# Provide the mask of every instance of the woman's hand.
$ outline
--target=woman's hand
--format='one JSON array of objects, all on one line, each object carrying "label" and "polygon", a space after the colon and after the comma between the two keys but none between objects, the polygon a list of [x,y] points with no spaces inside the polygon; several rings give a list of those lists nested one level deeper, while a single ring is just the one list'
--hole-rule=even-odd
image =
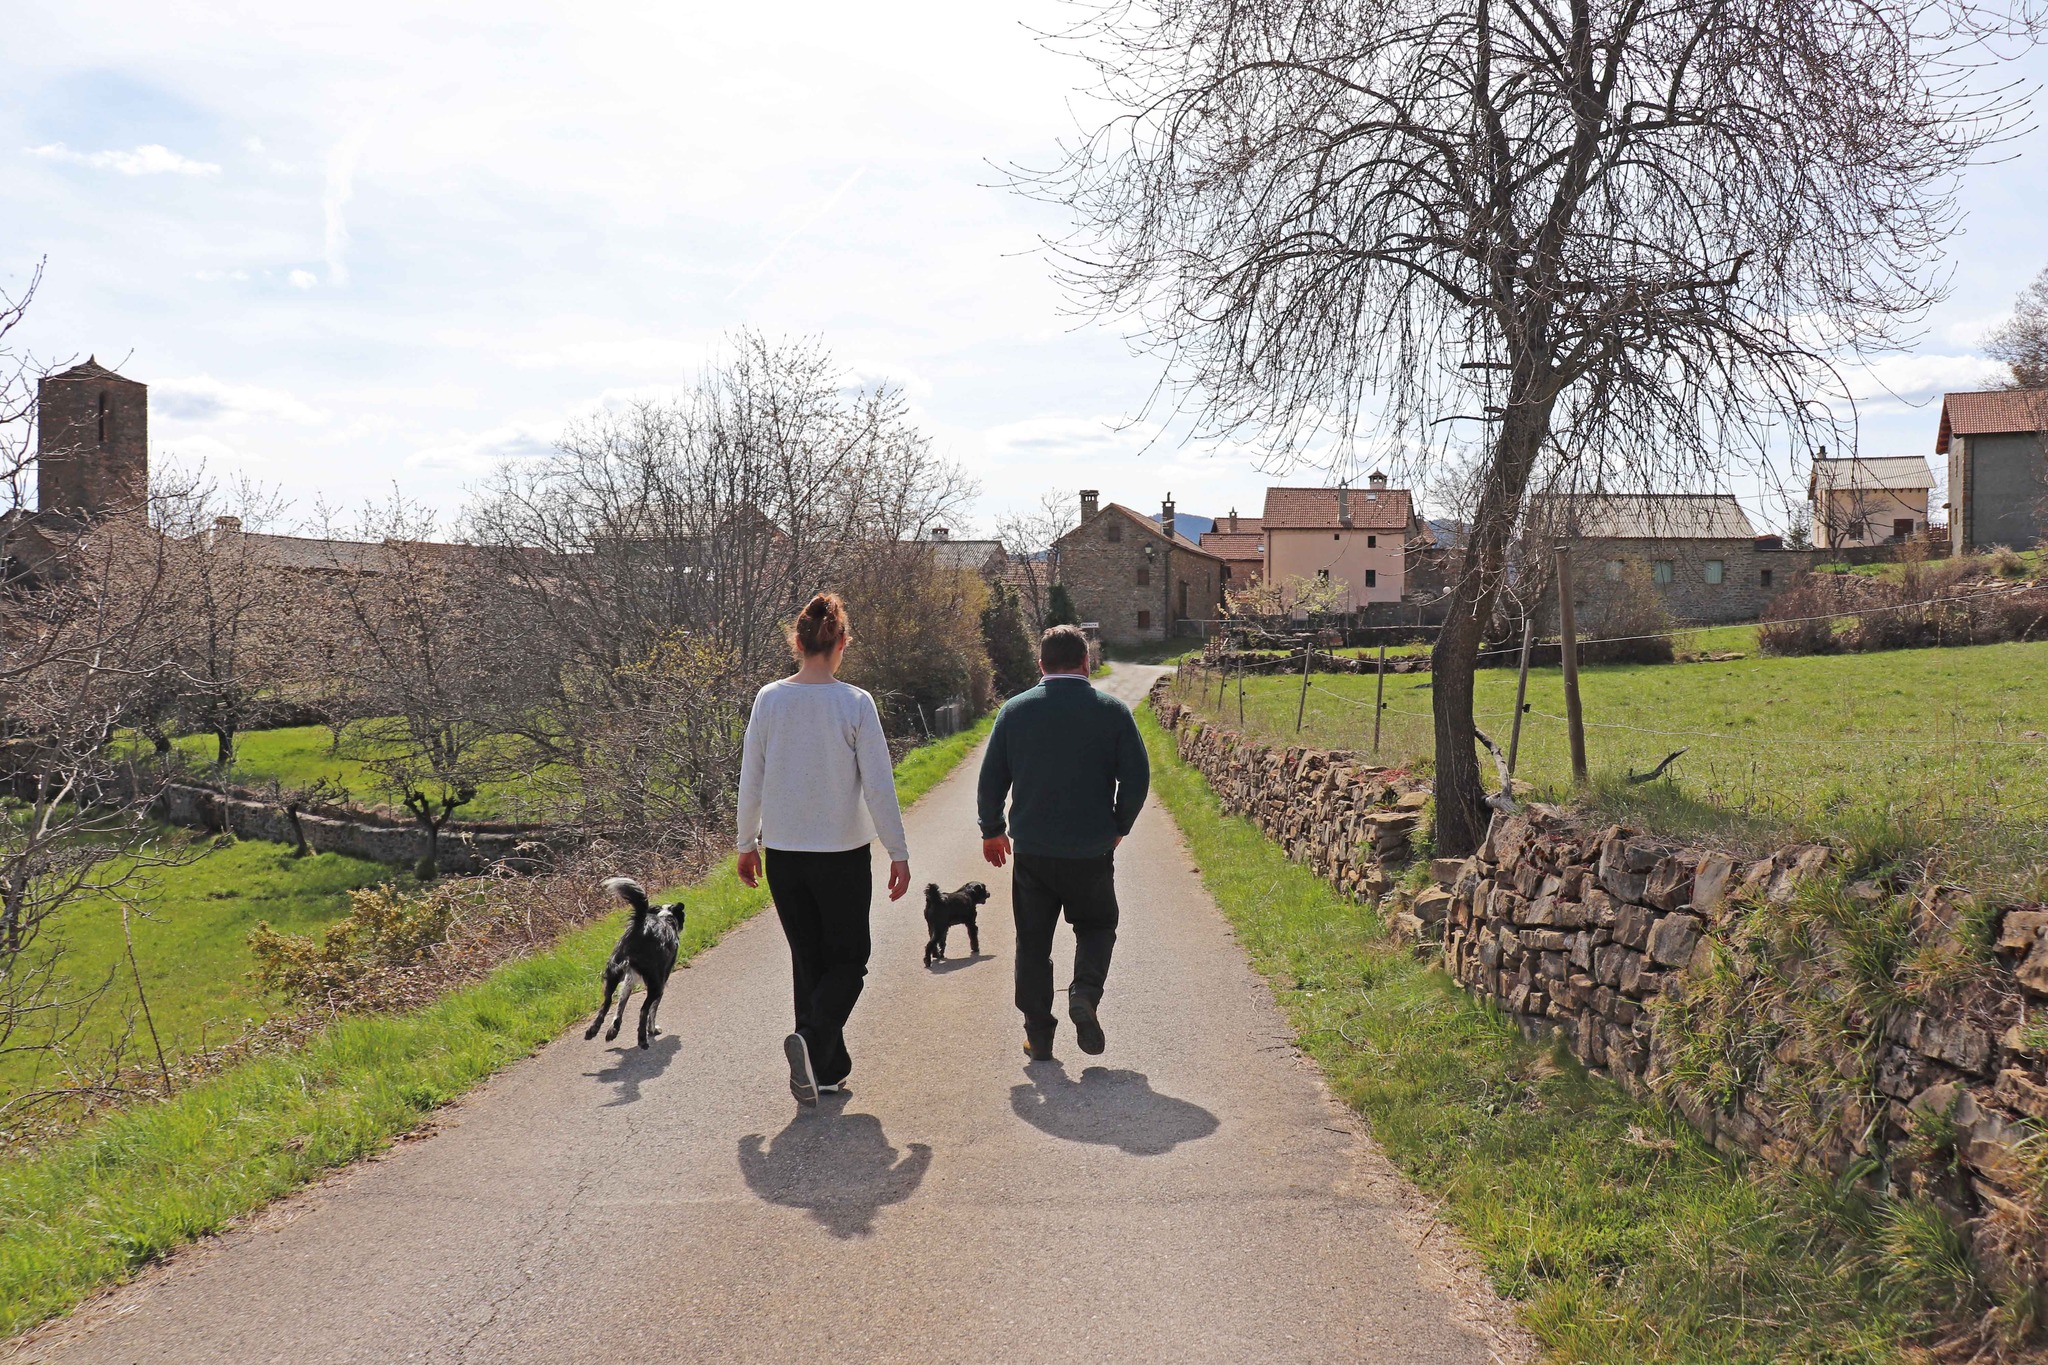
[{"label": "woman's hand", "polygon": [[761,864],[760,854],[757,849],[739,853],[736,868],[739,878],[746,887],[753,888],[759,884]]},{"label": "woman's hand", "polygon": [[893,860],[890,865],[888,884],[889,899],[893,902],[901,899],[909,890],[911,882],[910,866],[907,860]]}]

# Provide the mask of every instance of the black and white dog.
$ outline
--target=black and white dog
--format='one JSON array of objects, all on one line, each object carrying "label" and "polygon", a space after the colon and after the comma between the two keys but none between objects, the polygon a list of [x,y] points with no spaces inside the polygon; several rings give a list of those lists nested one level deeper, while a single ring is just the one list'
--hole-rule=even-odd
[{"label": "black and white dog", "polygon": [[638,1047],[645,1049],[659,1032],[655,1019],[675,962],[686,910],[682,901],[653,906],[640,884],[627,877],[613,877],[602,884],[632,907],[632,918],[603,972],[604,998],[596,1017],[586,1031],[586,1039],[595,1037],[610,1010],[614,994],[623,982],[624,990],[618,1000],[618,1012],[605,1036],[608,1042],[617,1038],[636,980],[647,992],[638,1020]]},{"label": "black and white dog", "polygon": [[924,916],[929,930],[929,939],[924,951],[924,965],[929,966],[936,960],[944,960],[946,953],[946,943],[950,927],[963,924],[967,930],[972,954],[979,957],[977,907],[991,898],[988,889],[981,882],[969,882],[951,893],[942,893],[936,884],[927,884]]}]

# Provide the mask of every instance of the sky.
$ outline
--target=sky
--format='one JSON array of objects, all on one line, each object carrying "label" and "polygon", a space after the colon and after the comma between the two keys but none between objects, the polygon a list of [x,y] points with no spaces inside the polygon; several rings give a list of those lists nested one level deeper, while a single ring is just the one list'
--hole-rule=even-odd
[{"label": "sky", "polygon": [[[0,155],[9,187],[0,221],[0,285],[18,292],[39,260],[46,272],[23,336],[45,362],[89,355],[151,385],[151,455],[278,488],[297,519],[401,490],[450,514],[496,461],[537,457],[579,416],[686,382],[736,327],[822,340],[856,381],[897,383],[940,454],[966,467],[982,489],[964,531],[987,530],[1000,513],[1085,486],[1149,512],[1170,492],[1185,513],[1256,512],[1269,482],[1242,450],[1162,442],[1140,417],[1160,372],[1110,325],[1073,316],[1039,245],[1067,226],[1057,210],[1003,187],[1003,166],[1046,166],[1075,125],[1086,68],[1036,38],[1072,18],[1058,3],[674,4],[222,4],[19,6],[10,17],[10,79],[0,90]],[[1863,454],[1931,454],[1940,392],[1998,382],[1975,344],[2048,257],[2048,134],[2033,130],[1969,176],[1950,287],[1916,348],[1859,381]],[[2016,81],[2048,80],[2048,56],[2013,62]],[[1771,522],[1779,510],[1745,484],[1752,513]]]}]

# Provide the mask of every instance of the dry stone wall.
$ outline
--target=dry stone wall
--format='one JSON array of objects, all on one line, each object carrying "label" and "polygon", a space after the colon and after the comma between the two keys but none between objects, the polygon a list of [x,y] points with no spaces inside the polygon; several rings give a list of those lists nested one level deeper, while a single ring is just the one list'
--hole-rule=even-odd
[{"label": "dry stone wall", "polygon": [[[1495,1003],[1528,1032],[1558,1036],[1578,1058],[1637,1093],[1667,1100],[1718,1148],[1841,1173],[1854,1172],[1937,1204],[1968,1237],[1980,1266],[2005,1283],[2047,1282],[2048,1029],[2027,1024],[2048,1003],[2048,907],[1983,908],[1954,888],[1847,883],[1828,846],[1801,844],[1758,859],[1690,846],[1620,826],[1594,829],[1565,810],[1533,803],[1495,819],[1476,857],[1434,860],[1425,890],[1402,893],[1386,863],[1406,860],[1429,790],[1410,773],[1363,764],[1350,754],[1266,746],[1196,715],[1162,686],[1151,703],[1185,760],[1201,771],[1227,810],[1245,816],[1349,897],[1379,901],[1399,931],[1441,943],[1445,968],[1475,996]],[[1858,945],[1900,954],[1896,997],[1857,988],[1872,975]]]},{"label": "dry stone wall", "polygon": [[[279,804],[249,793],[186,783],[168,783],[162,788],[153,812],[172,824],[293,845],[297,843],[287,811]],[[439,870],[451,874],[472,874],[495,868],[528,873],[546,865],[570,837],[557,829],[450,824],[441,831],[437,854]],[[299,812],[298,820],[312,851],[341,853],[393,866],[413,867],[427,851],[427,835],[415,824],[381,820],[364,812],[324,807]]]}]

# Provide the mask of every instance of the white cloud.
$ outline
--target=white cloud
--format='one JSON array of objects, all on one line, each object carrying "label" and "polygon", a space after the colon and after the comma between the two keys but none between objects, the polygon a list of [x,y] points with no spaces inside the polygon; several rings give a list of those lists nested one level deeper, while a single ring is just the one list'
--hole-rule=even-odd
[{"label": "white cloud", "polygon": [[198,376],[152,381],[150,390],[151,412],[174,421],[198,424],[233,424],[253,420],[280,421],[300,425],[324,424],[327,415],[287,392],[253,385],[228,384],[203,374]]},{"label": "white cloud", "polygon": [[203,162],[182,156],[159,144],[144,144],[129,150],[105,150],[89,153],[74,151],[59,141],[28,149],[30,154],[41,158],[134,176],[157,174],[175,174],[193,176],[209,176],[218,174],[222,168],[218,164]]},{"label": "white cloud", "polygon": [[302,290],[310,290],[317,285],[318,279],[313,273],[303,269],[293,269],[288,276],[288,282],[295,288]]},{"label": "white cloud", "polygon": [[410,467],[468,476],[489,474],[503,462],[539,458],[552,452],[561,430],[561,423],[513,422],[479,432],[453,435],[414,452],[406,461]]},{"label": "white cloud", "polygon": [[1931,401],[1944,392],[1973,390],[1996,386],[2008,376],[2006,366],[1978,355],[1913,354],[1881,357],[1858,371],[1845,374],[1851,396],[1861,402],[1882,405],[1916,405]]},{"label": "white cloud", "polygon": [[356,126],[333,148],[328,157],[323,195],[324,244],[329,283],[337,287],[348,283],[347,253],[349,234],[344,211],[353,194],[353,180],[363,150],[374,125],[367,121]]}]

